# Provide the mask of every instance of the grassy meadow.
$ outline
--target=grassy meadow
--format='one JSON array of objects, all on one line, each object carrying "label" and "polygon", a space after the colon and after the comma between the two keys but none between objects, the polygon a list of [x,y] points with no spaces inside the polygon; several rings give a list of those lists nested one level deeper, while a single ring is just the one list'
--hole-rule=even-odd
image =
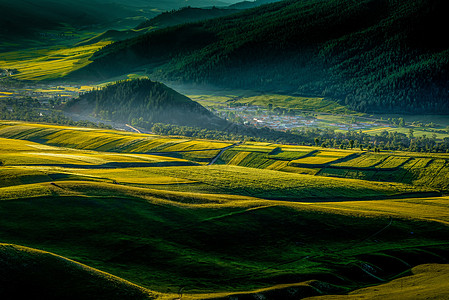
[{"label": "grassy meadow", "polygon": [[22,80],[52,80],[61,78],[72,72],[90,64],[89,58],[99,49],[110,43],[102,41],[94,44],[74,47],[64,46],[59,46],[47,48],[15,50],[15,51],[1,53],[0,64],[0,68],[5,69],[15,69],[19,72],[11,78]]},{"label": "grassy meadow", "polygon": [[[83,295],[104,294],[106,299],[240,299],[261,295],[267,299],[290,299],[344,293],[395,279],[388,287],[394,287],[400,275],[419,272],[431,275],[447,267],[413,267],[426,263],[445,263],[449,253],[449,199],[444,195],[448,189],[449,156],[443,155],[356,151],[250,142],[239,144],[235,141],[223,142],[151,135],[116,131],[2,121],[0,129],[0,274],[12,274],[10,280],[0,276],[0,283],[16,290],[14,278],[21,277],[22,284],[38,284],[48,287],[56,296],[74,288]],[[436,293],[444,295],[443,280],[426,281]],[[403,278],[405,287],[415,284],[416,275]],[[58,274],[57,280],[51,282],[45,279],[46,271]],[[354,291],[348,296],[373,292],[369,290]],[[215,164],[208,164],[221,153]]]},{"label": "grassy meadow", "polygon": [[195,95],[188,95],[191,99],[200,103],[204,106],[213,107],[219,107],[229,105],[239,105],[258,106],[264,108],[271,106],[287,109],[291,109],[307,111],[313,111],[340,114],[350,114],[355,112],[349,110],[335,101],[321,97],[308,97],[292,96],[277,94],[271,94],[261,95],[257,93],[249,91],[244,91],[242,96],[232,95],[233,93],[241,95],[243,92],[234,91],[228,92],[230,93],[223,92]]}]

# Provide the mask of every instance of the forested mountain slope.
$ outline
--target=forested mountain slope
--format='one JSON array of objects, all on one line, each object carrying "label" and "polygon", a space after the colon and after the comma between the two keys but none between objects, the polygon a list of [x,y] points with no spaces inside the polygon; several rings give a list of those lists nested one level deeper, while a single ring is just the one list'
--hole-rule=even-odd
[{"label": "forested mountain slope", "polygon": [[137,80],[121,81],[101,89],[92,91],[80,96],[79,98],[71,101],[66,105],[65,110],[69,112],[96,116],[106,120],[129,123],[151,128],[152,124],[157,122],[173,124],[196,126],[207,128],[222,128],[227,122],[216,117],[201,105],[195,102],[160,83],[152,81],[148,79],[139,79]]},{"label": "forested mountain slope", "polygon": [[131,29],[143,21],[153,17],[164,11],[191,5],[199,7],[217,5],[226,5],[230,3],[213,0],[134,0],[125,1],[103,0],[65,0],[61,1],[43,0],[35,1],[17,0],[13,1],[7,0],[0,0],[0,10],[2,14],[0,20],[0,38],[2,42],[0,46],[0,51],[6,51],[29,47],[54,46],[75,39],[90,38],[93,33],[112,29],[116,30]]},{"label": "forested mountain slope", "polygon": [[174,26],[181,24],[200,21],[216,18],[229,15],[241,11],[238,9],[218,8],[216,7],[208,8],[203,8],[185,7],[178,10],[168,11],[161,14],[157,16],[138,25],[135,29],[140,29],[148,27],[156,27],[161,28],[165,27]]},{"label": "forested mountain slope", "polygon": [[93,57],[94,62],[85,69],[74,74],[72,78],[103,75],[111,76],[126,73],[135,68],[143,65],[156,79],[184,82],[205,83],[237,88],[252,88],[268,91],[283,91],[291,93],[322,95],[337,98],[352,109],[371,112],[449,112],[448,79],[449,41],[434,34],[449,26],[449,22],[445,15],[443,0],[364,0],[360,1],[288,0],[262,6],[222,18],[160,30],[132,39],[106,46]]}]

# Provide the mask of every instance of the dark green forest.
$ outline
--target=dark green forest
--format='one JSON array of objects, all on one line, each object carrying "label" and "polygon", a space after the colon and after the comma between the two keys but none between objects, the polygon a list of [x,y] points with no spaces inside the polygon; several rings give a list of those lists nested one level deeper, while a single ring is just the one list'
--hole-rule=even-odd
[{"label": "dark green forest", "polygon": [[321,95],[335,98],[352,109],[364,112],[449,113],[449,97],[448,92],[449,40],[442,36],[443,28],[448,28],[449,19],[445,15],[445,3],[441,0],[364,0],[360,1],[296,0],[287,0],[258,7],[221,18],[163,29],[107,46],[93,56],[93,63],[86,68],[72,74],[72,78],[108,76],[124,74],[144,65],[147,72],[153,79],[183,83],[210,84],[229,87],[281,92],[302,95]]},{"label": "dark green forest", "polygon": [[141,29],[149,27],[156,27],[160,28],[178,25],[180,24],[196,22],[225,16],[235,13],[240,11],[238,9],[222,8],[213,7],[211,8],[196,8],[189,6],[175,10],[167,11],[162,13],[151,19],[141,23],[134,29]]},{"label": "dark green forest", "polygon": [[227,122],[215,116],[199,104],[169,88],[161,83],[152,81],[148,79],[137,79],[117,82],[81,95],[78,99],[73,99],[67,103],[64,109],[70,112],[92,115],[101,119],[140,125],[142,127],[148,127],[157,122],[168,123],[180,125],[199,126],[207,128],[222,128]]}]

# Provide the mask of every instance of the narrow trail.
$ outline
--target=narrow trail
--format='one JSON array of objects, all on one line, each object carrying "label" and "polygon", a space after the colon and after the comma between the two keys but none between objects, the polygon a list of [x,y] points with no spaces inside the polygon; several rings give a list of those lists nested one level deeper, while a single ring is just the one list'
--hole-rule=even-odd
[{"label": "narrow trail", "polygon": [[208,165],[213,165],[221,156],[225,151],[229,149],[242,144],[243,142],[241,141],[237,143],[221,149],[221,151],[212,159],[213,160],[206,165],[210,166]]},{"label": "narrow trail", "polygon": [[141,131],[132,126],[128,124],[126,124],[124,125],[131,129],[137,132],[138,133],[143,133]]}]

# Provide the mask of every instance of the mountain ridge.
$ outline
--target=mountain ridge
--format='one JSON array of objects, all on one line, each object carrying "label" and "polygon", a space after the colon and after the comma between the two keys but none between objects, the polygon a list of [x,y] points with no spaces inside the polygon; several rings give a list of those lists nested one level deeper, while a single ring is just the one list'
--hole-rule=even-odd
[{"label": "mountain ridge", "polygon": [[[387,110],[394,112],[429,112],[448,113],[449,46],[445,39],[436,39],[427,33],[442,27],[448,22],[442,17],[442,0],[416,0],[411,2],[387,0],[377,0],[332,2],[321,0],[298,1],[290,0],[269,4],[229,16],[197,23],[173,27],[107,46],[93,57],[93,63],[80,74],[97,76],[100,71],[115,75],[125,73],[140,66],[146,65],[151,76],[162,81],[205,83],[237,88],[252,88],[267,91],[284,91],[291,93],[329,96],[337,99],[351,108],[363,112],[377,112]],[[184,40],[178,38],[183,34],[192,35]],[[112,60],[121,62],[113,65]]]}]

